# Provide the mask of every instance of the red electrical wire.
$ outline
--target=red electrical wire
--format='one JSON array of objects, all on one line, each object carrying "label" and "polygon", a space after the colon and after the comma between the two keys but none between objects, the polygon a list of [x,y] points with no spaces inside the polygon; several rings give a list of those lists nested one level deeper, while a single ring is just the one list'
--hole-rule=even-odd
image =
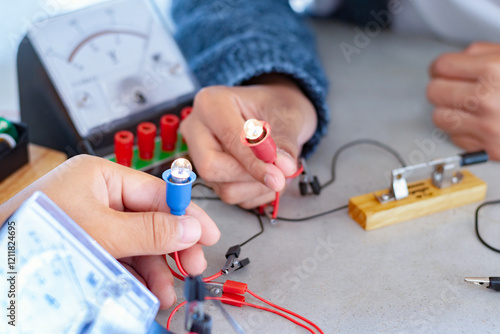
[{"label": "red electrical wire", "polygon": [[[183,281],[185,276],[189,276],[187,272],[184,269],[180,261],[178,252],[174,252],[174,259],[179,270],[181,275],[177,273],[169,266],[170,271],[172,272],[173,276]],[[279,192],[276,192],[276,198],[274,202],[274,206],[272,216],[273,219],[276,219],[278,212],[279,208],[280,196]],[[203,278],[203,282],[209,282],[221,276],[223,273],[219,272],[211,276]],[[295,178],[303,172],[303,166],[299,166],[301,167],[292,175],[286,178]]]},{"label": "red electrical wire", "polygon": [[[280,193],[276,191],[276,195],[274,203],[272,215],[272,219],[276,219],[278,214],[280,199]],[[292,175],[285,178],[290,179],[297,177],[304,171],[303,166],[299,166],[301,167]]]},{"label": "red electrical wire", "polygon": [[[316,324],[304,317],[296,313],[284,308],[277,305],[261,297],[246,287],[246,284],[238,283],[245,286],[244,290],[242,290],[241,294],[248,293],[262,302],[266,304],[279,310],[278,311],[257,305],[243,302],[222,296],[222,298],[213,297],[209,297],[206,299],[217,299],[223,301],[229,301],[233,303],[237,303],[237,306],[245,305],[277,314],[308,330],[314,334],[315,332],[308,327],[292,318],[288,317],[285,313],[290,315],[301,320],[316,329],[320,334],[325,334]],[[181,307],[187,303],[183,302],[175,307],[168,319],[167,326],[168,330],[172,319],[174,315],[179,309]],[[229,281],[225,283],[215,282],[212,283],[223,285],[223,292],[225,287],[225,286]],[[230,285],[234,288],[235,281]]]},{"label": "red electrical wire", "polygon": [[215,279],[220,278],[218,277],[222,276],[222,272],[219,272],[211,276],[203,278],[202,281],[206,283],[206,282],[210,282],[214,280]]},{"label": "red electrical wire", "polygon": [[[174,252],[174,259],[177,266],[181,274],[179,274],[172,269],[168,264],[168,263],[165,256],[165,258],[167,265],[171,272],[174,277],[180,280],[184,281],[184,277],[189,275],[185,270],[182,265],[179,257],[178,252]],[[222,272],[219,272],[211,276],[203,278],[202,281],[206,283],[211,281],[221,276],[222,276]]]},{"label": "red electrical wire", "polygon": [[294,178],[298,176],[302,173],[304,169],[302,165],[301,165],[299,169],[293,174],[291,176],[285,177],[289,179],[291,178]]},{"label": "red electrical wire", "polygon": [[186,302],[188,301],[183,301],[185,302],[182,302],[174,308],[167,321],[166,329],[168,330],[170,329],[170,325],[174,314],[183,306],[188,303]]},{"label": "red electrical wire", "polygon": [[317,330],[322,334],[324,334],[324,332],[315,324],[311,321],[300,315],[296,313],[279,306],[261,297],[255,293],[248,289],[245,291],[247,292],[254,297],[267,304],[280,310],[298,318],[314,327]]},{"label": "red electrical wire", "polygon": [[[273,313],[278,315],[309,331],[310,333],[315,334],[314,330],[302,323],[285,314],[286,313],[305,322],[319,331],[319,333],[324,334],[324,332],[316,325],[311,321],[303,317],[296,313],[279,306],[259,296],[247,288],[246,290],[249,294],[270,306],[280,310],[279,311],[266,307],[254,304],[243,302],[237,302],[240,304]],[[188,274],[181,264],[178,252],[174,252],[174,260],[181,274],[179,274],[170,267],[166,261],[167,265],[174,277],[184,281],[184,277],[189,275]],[[169,330],[172,319],[174,315],[181,307],[187,303],[185,300],[174,308],[167,321],[167,330]],[[276,219],[279,207],[280,194],[276,191],[276,197],[273,211],[272,218]],[[221,276],[223,272],[219,272],[211,276],[203,278],[203,282],[209,282]],[[295,173],[287,178],[295,178],[303,172],[303,166],[301,166]],[[207,297],[207,299],[213,299],[223,301],[228,301],[235,302],[231,299],[218,297]]]},{"label": "red electrical wire", "polygon": [[189,276],[189,275],[184,269],[180,261],[179,255],[178,252],[174,252],[174,259],[177,266],[180,272],[184,277]]},{"label": "red electrical wire", "polygon": [[171,272],[174,277],[182,281],[184,281],[184,277],[173,270],[169,265],[167,260],[166,259],[166,263]]},{"label": "red electrical wire", "polygon": [[276,219],[277,217],[278,212],[279,208],[280,198],[280,194],[277,190],[274,203],[272,215],[272,219]]},{"label": "red electrical wire", "polygon": [[[292,322],[297,325],[302,327],[309,331],[310,333],[315,334],[314,330],[309,327],[290,317],[284,313],[278,311],[267,307],[262,306],[244,302],[238,302],[242,305],[251,307],[259,309],[276,314]],[[168,319],[166,329],[169,330],[171,322],[175,313],[183,306],[188,302],[186,300],[175,307]],[[208,297],[206,298],[212,300],[228,301],[235,302],[232,300],[227,298],[219,297]],[[314,324],[315,328],[318,327]],[[320,329],[320,333],[324,333],[321,331]],[[299,319],[303,317],[299,317]],[[287,311],[290,312],[292,311]]]}]

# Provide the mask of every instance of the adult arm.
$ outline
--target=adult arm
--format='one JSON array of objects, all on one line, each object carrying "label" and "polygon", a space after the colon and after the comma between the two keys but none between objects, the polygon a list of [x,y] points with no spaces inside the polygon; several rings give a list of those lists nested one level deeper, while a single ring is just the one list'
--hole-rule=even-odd
[{"label": "adult arm", "polygon": [[[274,198],[274,191],[281,191],[285,185],[285,177],[294,173],[299,155],[307,156],[312,153],[326,129],[328,118],[326,106],[327,83],[316,52],[314,38],[302,19],[293,12],[285,0],[262,0],[252,1],[230,0],[181,0],[174,1],[172,13],[177,26],[176,38],[192,69],[205,88],[196,96],[191,115],[181,124],[181,131],[186,139],[194,163],[202,178],[206,180],[226,202],[251,207],[269,202]],[[257,160],[238,140],[245,121],[250,118],[262,119],[270,123],[273,137],[279,150],[275,165],[267,164]]]},{"label": "adult arm", "polygon": [[215,224],[202,209],[192,203],[187,207],[186,215],[180,217],[171,215],[165,201],[165,182],[158,178],[117,164],[98,157],[79,155],[67,161],[16,195],[0,207],[0,222],[4,221],[32,194],[38,190],[42,191],[52,200],[114,257],[118,260],[159,298],[162,308],[166,308],[174,304],[176,298],[173,286],[173,278],[166,264],[164,254],[180,251],[180,257],[186,271],[193,275],[201,274],[207,266],[201,246],[214,244],[218,240],[220,233]]}]

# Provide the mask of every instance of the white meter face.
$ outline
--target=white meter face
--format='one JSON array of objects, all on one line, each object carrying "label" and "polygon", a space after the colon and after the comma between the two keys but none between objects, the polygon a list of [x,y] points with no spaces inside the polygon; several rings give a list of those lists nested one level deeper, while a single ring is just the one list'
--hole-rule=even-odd
[{"label": "white meter face", "polygon": [[0,248],[9,254],[0,264],[0,292],[2,296],[0,303],[4,313],[0,327],[0,333],[122,333],[126,334],[145,333],[153,322],[159,307],[158,299],[49,199],[42,192],[37,192],[28,199],[0,229]]},{"label": "white meter face", "polygon": [[51,19],[29,32],[29,37],[80,135],[85,138],[95,129],[161,105],[169,106],[174,105],[179,98],[195,92],[196,84],[177,45],[156,11],[148,1],[138,0],[122,0],[109,2]]}]

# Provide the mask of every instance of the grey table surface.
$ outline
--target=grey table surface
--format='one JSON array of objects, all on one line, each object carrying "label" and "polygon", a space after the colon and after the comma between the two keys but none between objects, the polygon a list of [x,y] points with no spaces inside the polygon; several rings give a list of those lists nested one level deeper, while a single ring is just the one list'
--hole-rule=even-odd
[{"label": "grey table surface", "polygon": [[[275,226],[265,224],[265,233],[242,248],[241,257],[249,257],[252,264],[227,278],[247,283],[254,292],[312,320],[327,333],[495,333],[499,331],[498,309],[500,294],[464,283],[465,276],[500,276],[499,255],[480,244],[474,232],[473,217],[477,203],[439,213],[367,232],[349,217],[346,210],[301,223],[280,222]],[[328,133],[308,164],[322,182],[329,180],[331,159],[335,150],[347,142],[361,138],[377,139],[392,146],[409,162],[415,163],[434,158],[453,155],[462,151],[449,141],[439,141],[433,136],[432,109],[425,96],[429,64],[440,53],[459,49],[430,38],[403,36],[388,32],[377,34],[347,62],[339,46],[343,42],[354,45],[357,32],[352,27],[326,21],[312,23],[318,35],[319,49],[332,85],[328,101],[332,117]],[[301,217],[347,204],[348,198],[387,187],[387,171],[399,166],[394,158],[378,148],[362,145],[342,153],[337,168],[338,180],[318,197],[300,197],[296,179],[282,198],[280,216]],[[221,202],[197,200],[219,225],[222,235],[218,244],[205,250],[208,263],[207,274],[215,273],[222,267],[227,248],[244,240],[260,229],[256,217]],[[228,310],[248,333],[304,333],[303,329],[275,315],[252,309],[227,306]],[[497,175],[498,163],[490,162],[469,169],[488,183],[487,199],[500,198],[500,181]],[[495,225],[500,208],[485,208],[484,223],[489,230],[487,239],[500,245],[500,224]],[[207,309],[214,319],[214,333],[232,333],[231,329],[216,307],[209,304]],[[174,319],[172,329],[181,333],[184,315],[182,310]],[[164,325],[170,311],[160,311],[157,320]],[[182,283],[175,282],[179,301],[183,300]],[[193,194],[206,194],[196,189]]]}]

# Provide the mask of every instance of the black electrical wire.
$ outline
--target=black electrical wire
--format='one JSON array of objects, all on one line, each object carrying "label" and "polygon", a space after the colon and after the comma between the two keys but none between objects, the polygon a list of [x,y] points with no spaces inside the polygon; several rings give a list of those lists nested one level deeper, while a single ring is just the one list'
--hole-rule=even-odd
[{"label": "black electrical wire", "polygon": [[[214,196],[193,196],[190,198],[194,199],[203,200],[222,200],[218,197]],[[205,184],[203,183],[194,183],[192,187],[193,189],[198,186],[200,186],[210,190],[213,191],[213,189]]]},{"label": "black electrical wire", "polygon": [[[238,245],[241,247],[248,243],[262,234],[263,234],[264,230],[264,225],[262,221],[261,216],[256,212],[249,211],[256,216],[259,222],[261,230],[257,233],[245,241]],[[247,211],[246,209],[245,211]]]},{"label": "black electrical wire", "polygon": [[360,140],[355,140],[348,143],[340,147],[335,153],[332,159],[331,166],[331,179],[323,184],[320,189],[322,189],[330,185],[335,182],[336,176],[336,166],[339,155],[345,150],[353,146],[364,144],[368,144],[376,146],[385,150],[393,155],[400,163],[402,167],[406,167],[406,164],[403,158],[393,149],[387,145],[376,140],[368,139],[358,139]]},{"label": "black electrical wire", "polygon": [[[310,216],[299,218],[295,218],[277,217],[276,220],[291,222],[300,222],[326,215],[332,213],[348,208],[348,204],[340,207],[323,212]],[[240,247],[262,234],[264,231],[264,226],[260,215],[254,211],[242,209],[245,211],[255,214],[259,221],[261,227],[261,231],[256,234],[244,242],[239,245]],[[192,199],[205,200],[220,200],[220,197],[206,196],[192,196]],[[213,191],[213,189],[205,184],[201,183],[196,183],[192,185],[194,189],[197,186],[201,186],[205,188]]]},{"label": "black electrical wire", "polygon": [[320,213],[310,216],[298,218],[293,218],[277,217],[276,220],[278,220],[290,222],[300,222],[312,219],[329,214],[348,208],[348,205],[344,205],[340,207],[339,207]]},{"label": "black electrical wire", "polygon": [[[336,165],[340,154],[347,149],[356,145],[367,144],[376,146],[385,150],[393,155],[400,163],[404,167],[407,165],[399,153],[389,146],[376,140],[368,139],[358,139],[343,145],[334,153],[331,164],[331,179],[322,185],[321,186],[321,190],[335,182],[336,176]],[[306,217],[296,218],[277,217],[276,220],[291,222],[301,222],[319,217],[339,211],[348,208],[348,205],[345,205],[323,212]],[[220,200],[220,197],[213,197],[193,196],[192,199]],[[196,186],[201,186],[211,190],[213,189],[202,183],[194,183],[193,188]],[[263,232],[263,224],[262,229],[255,237],[259,235]],[[256,214],[261,224],[260,215]],[[248,239],[245,243],[249,241]]]},{"label": "black electrical wire", "polygon": [[194,183],[192,187],[193,189],[198,186],[200,186],[212,191],[213,191],[213,189],[207,185],[203,183],[199,182],[198,183]]},{"label": "black electrical wire", "polygon": [[[257,218],[259,222],[260,227],[260,231],[252,236],[248,239],[240,244],[238,245],[241,247],[248,243],[262,234],[263,234],[264,230],[264,225],[262,221],[261,216],[256,212],[252,210],[241,209],[243,210],[250,213],[255,215]],[[220,198],[219,197],[207,196],[192,196],[192,199],[207,200],[220,200]],[[197,187],[195,186],[200,186],[210,190],[213,191],[213,189],[205,184],[201,183],[197,183],[193,184],[193,188]]]},{"label": "black electrical wire", "polygon": [[[336,178],[336,167],[337,161],[341,153],[347,149],[357,145],[366,144],[373,145],[383,149],[390,153],[398,160],[402,167],[406,167],[406,164],[403,158],[393,149],[389,146],[376,140],[368,139],[359,139],[348,143],[340,147],[334,154],[331,164],[331,176],[330,180],[321,185],[321,190],[322,189],[334,183]],[[476,234],[481,243],[488,248],[493,251],[500,253],[500,249],[494,247],[488,244],[481,236],[479,229],[479,213],[482,207],[490,205],[500,204],[500,199],[483,203],[476,209],[475,216],[475,228]],[[301,222],[305,221],[326,215],[348,208],[348,205],[344,205],[339,207],[323,212],[309,216],[298,218],[277,217],[276,220],[291,222]],[[258,219],[260,226],[260,231],[239,245],[240,247],[245,245],[262,234],[264,231],[264,225],[261,218],[261,215],[255,211],[242,209],[245,211],[255,214]],[[193,196],[192,199],[209,200],[220,200],[220,197],[210,196]],[[205,184],[201,183],[194,183],[193,188],[200,186],[213,191],[213,189]]]},{"label": "black electrical wire", "polygon": [[481,236],[479,230],[479,213],[480,209],[486,206],[500,203],[500,200],[495,200],[493,201],[489,201],[482,204],[476,209],[475,216],[475,228],[476,234],[481,243],[488,248],[493,251],[500,253],[500,249],[498,249],[488,244]]},{"label": "black electrical wire", "polygon": [[[319,187],[322,189],[330,185],[335,182],[336,176],[336,169],[337,161],[341,153],[347,149],[354,146],[364,144],[368,144],[376,146],[385,150],[393,155],[400,163],[403,167],[407,166],[404,160],[397,151],[385,144],[376,140],[368,139],[358,139],[360,140],[355,140],[341,146],[334,154],[331,164],[331,179]],[[277,220],[292,222],[300,222],[315,218],[339,211],[348,208],[348,204],[340,207],[310,216],[299,218],[294,218],[276,217]]]}]

